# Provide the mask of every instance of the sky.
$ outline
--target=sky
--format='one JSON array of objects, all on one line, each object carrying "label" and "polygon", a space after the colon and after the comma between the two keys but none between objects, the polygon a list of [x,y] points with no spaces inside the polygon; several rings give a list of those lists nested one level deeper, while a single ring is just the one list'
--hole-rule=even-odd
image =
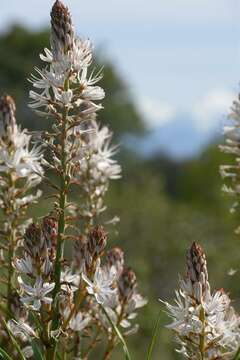
[{"label": "sky", "polygon": [[[225,121],[231,103],[239,91],[240,71],[240,0],[96,0],[87,1],[75,0],[66,0],[65,3],[71,11],[77,34],[81,36],[90,38],[96,46],[102,48],[110,59],[114,62],[127,83],[146,121],[147,126],[152,130],[172,121],[181,114],[188,114],[197,130],[203,132],[210,131]],[[23,23],[32,28],[36,29],[49,25],[49,12],[53,1],[47,0],[36,1],[32,0],[1,0],[0,25],[0,32],[15,22]]]}]

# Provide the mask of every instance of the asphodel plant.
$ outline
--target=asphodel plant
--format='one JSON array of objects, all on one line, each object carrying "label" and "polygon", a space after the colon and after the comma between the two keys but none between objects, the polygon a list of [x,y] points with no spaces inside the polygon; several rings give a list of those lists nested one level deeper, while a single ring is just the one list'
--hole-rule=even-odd
[{"label": "asphodel plant", "polygon": [[[43,69],[35,68],[35,74],[30,77],[33,88],[30,92],[30,106],[39,117],[51,119],[51,130],[32,136],[16,124],[14,100],[9,96],[3,96],[0,101],[1,128],[0,139],[0,179],[1,183],[0,204],[3,213],[1,231],[1,263],[3,267],[0,312],[1,335],[0,354],[4,359],[88,359],[95,347],[99,347],[99,359],[111,359],[116,346],[121,344],[126,358],[130,357],[125,338],[137,331],[138,325],[133,322],[139,308],[147,303],[139,293],[135,273],[125,264],[123,251],[119,247],[109,248],[108,237],[105,227],[112,226],[115,221],[104,217],[105,197],[111,179],[121,178],[121,167],[113,157],[117,148],[111,145],[111,131],[97,121],[97,113],[102,107],[101,102],[105,95],[104,90],[97,84],[102,77],[102,71],[94,69],[92,64],[93,50],[90,41],[76,37],[69,11],[60,1],[55,1],[51,11],[51,26],[50,49],[45,49],[40,56],[43,62]],[[49,200],[52,210],[43,217],[34,221],[26,217],[26,209],[41,196],[41,191],[31,192],[41,181],[51,188]]]},{"label": "asphodel plant", "polygon": [[[180,279],[179,290],[176,291],[175,305],[171,305],[165,301],[167,312],[173,321],[168,327],[174,332],[176,340],[179,345],[177,350],[183,358],[195,360],[240,360],[240,316],[231,305],[231,301],[228,295],[223,289],[211,291],[209,284],[206,257],[200,245],[193,243],[187,253],[187,268],[186,275]],[[231,212],[236,212],[239,208],[240,180],[240,103],[238,98],[233,104],[229,118],[230,124],[224,127],[224,132],[226,139],[225,144],[220,146],[221,151],[230,154],[233,158],[230,164],[220,165],[220,175],[226,180],[222,190],[231,195],[234,201]],[[238,235],[240,231],[239,227],[236,231]]]}]

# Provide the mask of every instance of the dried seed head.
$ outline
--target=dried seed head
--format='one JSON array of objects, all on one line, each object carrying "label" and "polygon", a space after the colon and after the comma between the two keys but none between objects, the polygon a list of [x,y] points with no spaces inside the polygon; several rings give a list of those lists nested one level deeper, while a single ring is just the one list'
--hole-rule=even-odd
[{"label": "dried seed head", "polygon": [[208,275],[206,258],[204,253],[202,249],[199,245],[194,242],[190,248],[187,252],[187,277],[190,281],[192,285],[192,294],[195,299],[200,303],[205,296],[209,295],[210,287],[208,281]]},{"label": "dried seed head", "polygon": [[94,255],[99,256],[101,255],[103,251],[106,246],[107,241],[107,237],[106,233],[103,228],[104,227],[98,226],[96,226],[90,231],[88,239],[88,250],[91,255],[94,256]]},{"label": "dried seed head", "polygon": [[137,284],[136,280],[136,276],[132,269],[130,268],[124,268],[120,278],[119,279],[118,284],[120,296],[123,300],[126,300],[130,298],[133,294]]},{"label": "dried seed head", "polygon": [[58,60],[60,55],[64,54],[73,49],[74,37],[74,32],[70,12],[69,14],[68,8],[63,5],[63,3],[57,0],[52,7],[51,16],[52,33],[51,34],[51,42],[53,53],[55,60]]},{"label": "dried seed head", "polygon": [[7,95],[0,97],[0,116],[2,119],[3,124],[3,128],[4,132],[6,132],[8,127],[9,127],[13,128],[16,123],[15,112],[16,114],[16,106],[14,101],[12,97],[8,95]]},{"label": "dried seed head", "polygon": [[107,266],[111,267],[112,266],[116,267],[117,275],[120,276],[123,270],[124,264],[124,252],[118,247],[114,247],[108,251],[106,256]]}]

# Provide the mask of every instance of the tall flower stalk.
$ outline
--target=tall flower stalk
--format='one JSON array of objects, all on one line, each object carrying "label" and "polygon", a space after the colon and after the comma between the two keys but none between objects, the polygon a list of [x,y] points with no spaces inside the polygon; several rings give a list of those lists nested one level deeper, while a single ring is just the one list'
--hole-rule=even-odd
[{"label": "tall flower stalk", "polygon": [[165,302],[169,316],[174,320],[168,327],[174,331],[176,339],[180,346],[179,352],[184,358],[194,360],[204,360],[225,359],[232,360],[237,352],[240,342],[240,318],[236,313],[231,305],[231,301],[223,289],[211,293],[208,278],[207,264],[204,252],[198,244],[193,243],[187,254],[187,272],[185,277],[180,280],[180,288],[176,292],[175,306]]},{"label": "tall flower stalk", "polygon": [[[225,137],[225,145],[220,145],[220,149],[225,153],[232,155],[231,164],[225,164],[220,166],[220,173],[225,182],[223,187],[223,191],[231,195],[234,200],[233,204],[231,208],[231,212],[235,212],[239,208],[240,182],[240,174],[239,176],[240,162],[239,156],[240,154],[240,98],[234,101],[229,116],[230,125],[224,126],[223,130]],[[240,231],[240,228],[235,231]]]},{"label": "tall flower stalk", "polygon": [[[8,327],[22,345],[30,346],[29,341],[35,339],[39,345],[39,351],[45,354],[46,359],[54,359],[60,355],[87,359],[100,340],[108,343],[103,359],[108,359],[120,340],[127,355],[125,337],[137,331],[137,326],[131,325],[131,321],[136,315],[136,310],[147,302],[138,294],[135,274],[124,265],[122,250],[116,248],[107,252],[108,236],[100,222],[102,213],[105,209],[104,198],[109,186],[109,180],[120,178],[121,168],[113,158],[116,148],[111,145],[111,133],[107,127],[102,127],[97,123],[96,114],[103,107],[99,103],[105,96],[103,89],[95,84],[103,77],[100,71],[89,70],[92,64],[92,47],[89,40],[76,38],[69,10],[59,1],[55,1],[51,13],[51,50],[46,49],[40,56],[46,65],[43,69],[36,68],[36,75],[32,75],[31,79],[34,89],[30,91],[30,106],[39,116],[52,118],[52,130],[42,134],[42,142],[46,152],[45,162],[47,182],[53,188],[55,201],[51,213],[36,223],[31,223],[25,232],[19,255],[13,259],[14,269],[17,273],[20,299],[27,312],[24,324],[22,319],[17,322],[8,321]],[[73,256],[65,258],[65,244],[72,250]],[[26,330],[24,325],[28,327],[29,338],[24,337]],[[114,219],[105,223],[115,223]],[[122,334],[118,328],[124,329]]]},{"label": "tall flower stalk", "polygon": [[33,188],[37,186],[41,181],[43,174],[43,170],[41,164],[42,152],[40,147],[31,145],[31,136],[29,135],[17,125],[15,116],[16,108],[14,101],[10,96],[2,96],[0,99],[0,117],[1,121],[0,126],[0,183],[1,187],[0,196],[0,206],[3,212],[1,236],[2,240],[0,245],[2,253],[1,262],[8,274],[3,282],[7,284],[7,295],[6,293],[8,317],[13,313],[13,308],[14,296],[16,296],[13,262],[17,249],[21,241],[27,223],[25,219],[26,210],[31,202],[36,202],[41,194],[39,190],[35,195],[31,193]]},{"label": "tall flower stalk", "polygon": [[53,170],[59,178],[58,203],[57,209],[58,215],[58,227],[56,256],[54,274],[55,287],[53,293],[54,317],[51,329],[56,330],[59,325],[59,314],[58,305],[56,297],[60,289],[61,266],[63,259],[66,225],[66,209],[71,206],[68,201],[69,188],[74,175],[79,165],[79,161],[82,157],[83,147],[81,137],[84,132],[81,127],[84,122],[89,127],[90,121],[95,118],[96,111],[100,110],[102,105],[95,105],[94,100],[101,100],[104,96],[104,91],[94,84],[102,77],[91,74],[88,78],[88,69],[91,64],[92,58],[92,51],[90,42],[81,40],[75,37],[70,14],[68,10],[60,1],[56,1],[52,9],[51,16],[51,23],[52,27],[51,36],[51,52],[45,48],[45,56],[41,55],[42,60],[48,63],[48,67],[42,70],[36,69],[41,78],[32,77],[33,87],[41,90],[40,94],[33,91],[29,92],[32,99],[31,107],[38,110],[40,108],[41,115],[49,116],[53,118],[53,132],[46,137],[45,142],[52,153],[52,157],[48,164],[49,168]]}]

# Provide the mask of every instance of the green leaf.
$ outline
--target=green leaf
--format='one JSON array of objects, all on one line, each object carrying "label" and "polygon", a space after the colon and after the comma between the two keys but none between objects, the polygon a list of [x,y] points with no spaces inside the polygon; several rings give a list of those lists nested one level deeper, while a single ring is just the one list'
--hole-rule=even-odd
[{"label": "green leaf", "polygon": [[153,352],[154,346],[156,342],[158,336],[159,328],[159,324],[160,320],[161,310],[160,310],[155,324],[154,327],[153,333],[151,341],[149,345],[147,356],[147,360],[151,360]]},{"label": "green leaf", "polygon": [[31,344],[33,351],[33,355],[35,356],[33,356],[35,360],[44,360],[44,358],[42,354],[36,341],[34,339],[31,343]]},{"label": "green leaf", "polygon": [[235,360],[240,360],[240,346],[234,358],[232,359]]},{"label": "green leaf", "polygon": [[0,346],[0,359],[5,360],[13,360],[13,358],[11,358]]},{"label": "green leaf", "polygon": [[121,333],[108,314],[103,305],[101,305],[101,307],[112,327],[114,331],[118,337],[120,341],[122,344],[125,355],[125,359],[127,360],[131,360],[131,357],[126,343]]}]

